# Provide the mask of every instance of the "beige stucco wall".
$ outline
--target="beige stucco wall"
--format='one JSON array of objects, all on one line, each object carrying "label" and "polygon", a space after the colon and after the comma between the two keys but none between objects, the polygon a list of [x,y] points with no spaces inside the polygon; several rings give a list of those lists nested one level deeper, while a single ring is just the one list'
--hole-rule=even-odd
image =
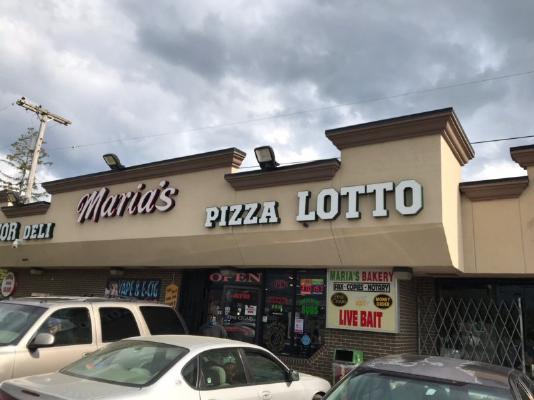
[{"label": "beige stucco wall", "polygon": [[[88,221],[81,225],[76,222],[76,206],[82,195],[92,190],[86,190],[54,195],[48,214],[15,219],[23,224],[56,222],[54,240],[27,242],[15,250],[9,243],[0,243],[0,267],[40,266],[44,267],[169,266],[191,267],[206,266],[263,266],[276,267],[299,266],[307,267],[352,266],[409,266],[419,269],[455,271],[461,266],[461,225],[458,202],[459,164],[439,134],[344,149],[341,153],[341,167],[332,180],[240,191],[235,191],[223,177],[231,168],[224,168],[146,180],[147,190],[154,188],[164,178],[181,191],[176,198],[176,207],[169,212],[101,219],[99,223]],[[342,200],[341,215],[334,221],[309,222],[307,227],[296,221],[298,204],[296,192],[309,189],[312,193],[311,210],[315,209],[315,198],[321,189],[392,181],[396,183],[406,179],[416,179],[424,187],[424,209],[416,216],[402,216],[396,212],[393,193],[387,195],[386,204],[390,212],[388,218],[374,218],[371,214],[374,207],[374,196],[362,196],[360,202],[361,220],[345,219],[346,199]],[[205,207],[268,201],[278,201],[281,224],[273,225],[204,228]],[[135,190],[137,182],[109,186],[112,194]],[[8,220],[0,212],[0,223]]]},{"label": "beige stucco wall", "polygon": [[[465,272],[470,274],[501,275],[534,274],[534,185],[530,184],[519,197],[514,198],[480,201],[472,201],[464,196],[461,201],[463,224],[462,228],[465,265]],[[529,178],[533,179],[533,169],[529,167]]]}]

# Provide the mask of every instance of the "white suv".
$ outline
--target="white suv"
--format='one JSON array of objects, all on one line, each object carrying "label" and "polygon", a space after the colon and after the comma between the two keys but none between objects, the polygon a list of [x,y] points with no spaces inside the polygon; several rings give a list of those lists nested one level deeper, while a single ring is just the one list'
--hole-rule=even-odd
[{"label": "white suv", "polygon": [[152,302],[117,300],[101,298],[47,297],[38,298],[32,297],[4,301],[0,301],[0,382],[13,378],[55,371],[76,360],[112,342],[129,337],[138,336],[188,333],[182,318],[172,307]]}]

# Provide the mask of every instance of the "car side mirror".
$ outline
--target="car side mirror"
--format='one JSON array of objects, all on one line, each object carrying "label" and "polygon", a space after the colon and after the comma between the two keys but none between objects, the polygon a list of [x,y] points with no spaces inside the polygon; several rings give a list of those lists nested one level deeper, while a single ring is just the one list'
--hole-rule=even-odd
[{"label": "car side mirror", "polygon": [[54,345],[55,341],[55,336],[49,333],[40,333],[35,336],[35,337],[27,346],[27,347],[30,351],[34,351],[39,348],[46,347],[50,347]]},{"label": "car side mirror", "polygon": [[293,370],[289,370],[288,375],[288,380],[289,382],[298,381],[300,380],[300,377],[298,371]]}]

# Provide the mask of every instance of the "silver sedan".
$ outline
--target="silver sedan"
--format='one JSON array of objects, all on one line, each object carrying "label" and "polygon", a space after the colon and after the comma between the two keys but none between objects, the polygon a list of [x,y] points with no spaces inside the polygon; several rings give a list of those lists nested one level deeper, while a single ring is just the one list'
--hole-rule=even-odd
[{"label": "silver sedan", "polygon": [[272,354],[261,347],[242,342],[208,337],[173,335],[132,338],[114,343],[70,365],[59,372],[5,381],[0,387],[0,400],[21,400],[38,398],[42,400],[63,399],[142,399],[179,398],[185,400],[311,400],[324,394],[331,387],[326,380],[291,370]]}]

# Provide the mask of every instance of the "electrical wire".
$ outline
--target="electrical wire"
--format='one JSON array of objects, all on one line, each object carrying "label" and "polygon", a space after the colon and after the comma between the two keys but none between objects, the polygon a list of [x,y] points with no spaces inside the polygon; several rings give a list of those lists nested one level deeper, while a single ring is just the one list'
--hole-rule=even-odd
[{"label": "electrical wire", "polygon": [[534,69],[529,71],[500,75],[492,77],[462,82],[430,88],[409,91],[392,95],[363,99],[352,102],[344,103],[340,103],[332,105],[307,109],[291,112],[231,122],[195,128],[188,130],[177,132],[172,132],[139,136],[82,144],[75,144],[62,147],[51,148],[47,151],[53,151],[77,149],[100,145],[155,138],[164,136],[177,135],[192,133],[208,130],[225,128],[252,123],[291,117],[303,114],[324,111],[349,106],[399,98],[413,95],[426,93],[478,84],[534,74]]},{"label": "electrical wire", "polygon": [[471,142],[472,145],[489,143],[496,142],[512,140],[523,139],[530,138],[534,138],[534,135],[526,135],[524,136],[520,136],[504,138],[492,139],[485,140],[473,142]]}]

